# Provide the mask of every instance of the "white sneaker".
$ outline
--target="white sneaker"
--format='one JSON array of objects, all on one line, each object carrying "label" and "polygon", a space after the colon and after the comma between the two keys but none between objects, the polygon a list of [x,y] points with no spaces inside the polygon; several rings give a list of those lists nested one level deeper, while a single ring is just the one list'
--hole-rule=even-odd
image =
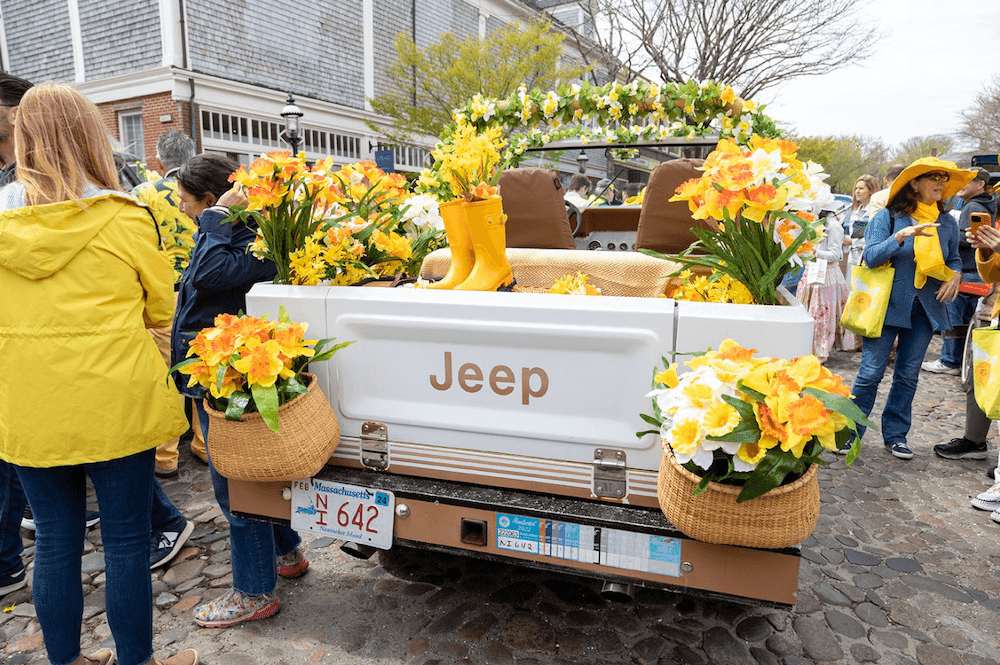
[{"label": "white sneaker", "polygon": [[996,522],[1000,524],[1000,509],[993,511],[990,515],[991,519]]},{"label": "white sneaker", "polygon": [[982,510],[995,511],[1000,511],[1000,482],[998,482],[989,489],[979,494],[971,500],[972,507]]},{"label": "white sneaker", "polygon": [[957,376],[961,374],[961,368],[955,368],[947,366],[939,359],[936,360],[922,363],[921,368],[926,371],[939,374],[945,374]]}]

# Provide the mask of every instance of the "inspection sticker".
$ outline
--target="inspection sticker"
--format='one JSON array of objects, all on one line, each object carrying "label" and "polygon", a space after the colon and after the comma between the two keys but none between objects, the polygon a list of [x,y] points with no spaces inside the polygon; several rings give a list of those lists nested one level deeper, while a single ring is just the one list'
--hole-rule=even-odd
[{"label": "inspection sticker", "polygon": [[496,540],[498,549],[502,549],[535,554],[540,553],[540,519],[499,513],[497,517],[497,529]]},{"label": "inspection sticker", "polygon": [[546,520],[543,531],[542,544],[542,554],[555,558],[676,577],[680,576],[681,540],[643,533]]}]

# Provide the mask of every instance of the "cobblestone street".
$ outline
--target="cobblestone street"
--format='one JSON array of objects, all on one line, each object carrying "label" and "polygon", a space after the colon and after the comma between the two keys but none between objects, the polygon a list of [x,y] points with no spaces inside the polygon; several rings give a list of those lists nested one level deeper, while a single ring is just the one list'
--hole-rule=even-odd
[{"label": "cobblestone street", "polygon": [[[957,377],[922,373],[914,408],[913,459],[905,462],[886,453],[877,432],[870,433],[860,459],[848,470],[839,459],[821,471],[822,511],[817,531],[802,547],[798,602],[793,612],[715,601],[653,590],[640,590],[632,603],[611,603],[601,598],[599,581],[413,550],[391,550],[363,562],[341,553],[339,542],[306,534],[304,551],[312,563],[308,574],[296,581],[278,580],[282,609],[276,617],[226,630],[200,629],[191,621],[191,608],[231,586],[226,520],[215,504],[207,468],[193,461],[183,446],[180,476],[164,483],[164,489],[196,527],[188,545],[168,568],[153,573],[155,646],[160,656],[181,648],[196,648],[207,665],[293,665],[301,663],[497,663],[784,664],[877,662],[892,665],[997,665],[1000,656],[1000,526],[969,506],[969,499],[990,485],[984,472],[997,461],[995,447],[986,461],[953,461],[936,458],[930,447],[962,434],[965,401]],[[0,599],[14,610],[0,615],[0,664],[47,663],[29,587]],[[90,532],[83,565],[85,596],[84,653],[112,644],[104,610],[104,577],[99,527]],[[861,355],[836,352],[827,365],[851,384]],[[30,562],[34,543],[26,537],[25,561]],[[880,408],[890,381],[888,372],[876,408]],[[936,338],[927,359],[936,358],[940,343]]]}]

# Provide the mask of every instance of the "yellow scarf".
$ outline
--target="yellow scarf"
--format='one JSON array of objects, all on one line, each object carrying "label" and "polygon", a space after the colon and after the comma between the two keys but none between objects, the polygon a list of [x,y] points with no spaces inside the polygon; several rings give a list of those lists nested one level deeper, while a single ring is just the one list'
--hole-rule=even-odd
[{"label": "yellow scarf", "polygon": [[[932,227],[925,230],[929,235],[914,235],[914,255],[916,266],[914,277],[914,288],[922,288],[926,282],[927,277],[932,277],[944,281],[950,280],[955,273],[945,263],[936,227]],[[918,202],[916,210],[911,214],[918,223],[934,223],[940,214],[936,204],[927,204]]]}]

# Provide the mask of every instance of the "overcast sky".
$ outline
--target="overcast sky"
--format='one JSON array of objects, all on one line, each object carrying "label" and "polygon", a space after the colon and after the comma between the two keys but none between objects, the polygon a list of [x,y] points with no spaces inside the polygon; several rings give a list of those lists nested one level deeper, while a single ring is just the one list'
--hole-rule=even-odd
[{"label": "overcast sky", "polygon": [[869,0],[864,10],[885,34],[873,56],[862,63],[824,76],[795,79],[778,88],[763,92],[756,100],[768,104],[767,113],[802,135],[815,136],[855,134],[881,137],[887,144],[896,145],[909,137],[952,133],[960,122],[960,112],[973,104],[977,95],[1000,71],[1000,0]]}]

